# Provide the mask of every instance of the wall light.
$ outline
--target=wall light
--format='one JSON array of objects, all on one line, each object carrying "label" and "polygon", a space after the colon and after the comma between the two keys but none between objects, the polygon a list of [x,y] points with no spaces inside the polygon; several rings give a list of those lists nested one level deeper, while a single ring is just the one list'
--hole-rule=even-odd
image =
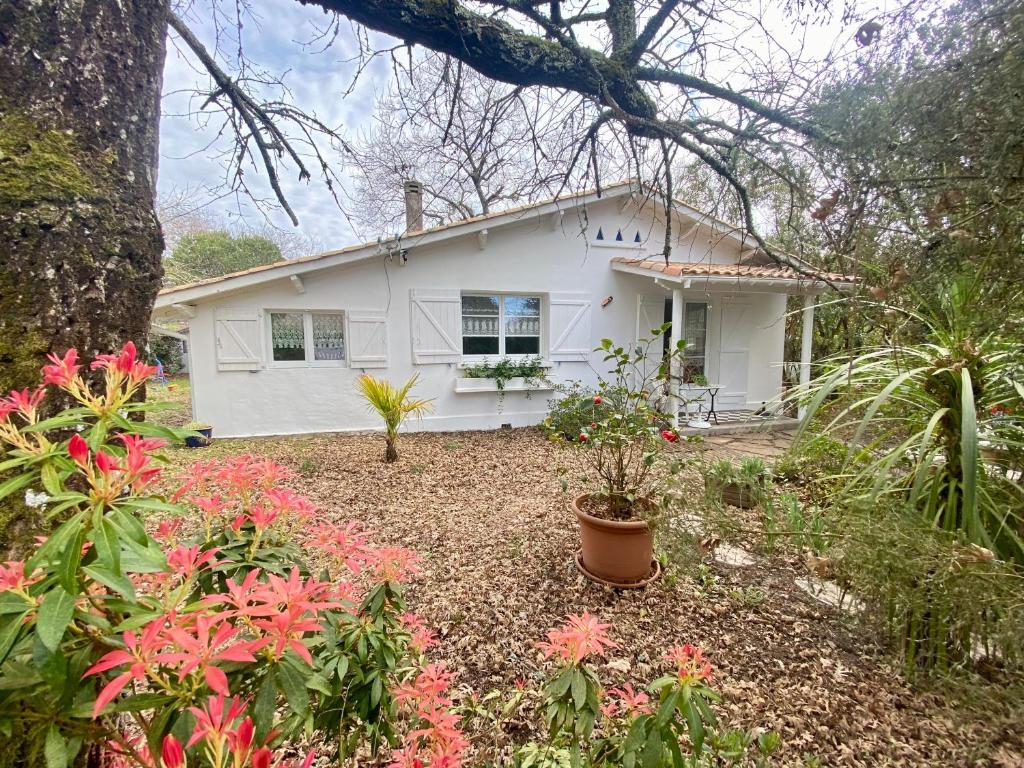
[{"label": "wall light", "polygon": [[613,298],[610,294],[609,296],[602,300],[601,303],[601,307],[603,308],[608,306],[613,300]]}]

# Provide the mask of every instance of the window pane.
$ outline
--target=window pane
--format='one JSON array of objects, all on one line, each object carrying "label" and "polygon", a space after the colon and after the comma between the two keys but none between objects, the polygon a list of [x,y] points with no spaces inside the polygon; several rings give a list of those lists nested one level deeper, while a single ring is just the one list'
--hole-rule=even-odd
[{"label": "window pane", "polygon": [[463,354],[468,355],[497,355],[499,350],[498,337],[463,337]]},{"label": "window pane", "polygon": [[299,313],[271,313],[272,353],[274,361],[305,361],[305,345],[303,315]]},{"label": "window pane", "polygon": [[540,341],[538,336],[508,336],[505,343],[507,355],[535,355],[540,353]]},{"label": "window pane", "polygon": [[343,318],[341,314],[312,314],[312,326],[314,346],[314,360],[345,360]]},{"label": "window pane", "polygon": [[498,354],[500,325],[499,314],[500,305],[498,296],[462,296],[462,317],[463,355]]},{"label": "window pane", "polygon": [[540,297],[514,296],[506,296],[504,299],[506,316],[514,316],[512,315],[540,317]]},{"label": "window pane", "polygon": [[[526,336],[538,337],[539,345],[540,327],[540,299],[536,297],[506,296],[504,300],[505,306],[505,337]],[[513,351],[506,341],[506,354],[521,354]]]},{"label": "window pane", "polygon": [[685,305],[683,336],[686,342],[685,355],[702,357],[705,353],[707,304],[703,303],[689,303]]},{"label": "window pane", "polygon": [[497,296],[476,296],[466,295],[462,297],[462,304],[463,314],[484,315],[492,315],[497,317],[499,313],[499,302]]}]

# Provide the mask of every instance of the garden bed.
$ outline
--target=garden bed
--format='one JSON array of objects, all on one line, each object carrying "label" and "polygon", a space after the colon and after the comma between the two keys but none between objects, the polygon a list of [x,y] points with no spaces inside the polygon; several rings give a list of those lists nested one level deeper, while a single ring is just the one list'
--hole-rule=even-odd
[{"label": "garden bed", "polygon": [[[1020,765],[1024,747],[1018,702],[981,718],[936,695],[913,691],[843,614],[814,600],[794,583],[807,572],[796,562],[758,555],[753,565],[737,568],[709,558],[696,579],[697,562],[685,569],[670,566],[666,575],[643,591],[615,592],[590,583],[574,566],[577,530],[567,502],[576,489],[560,490],[556,469],[567,464],[567,455],[535,430],[404,435],[401,461],[390,466],[380,462],[382,439],[378,434],[217,441],[203,456],[250,452],[276,458],[300,472],[299,486],[330,515],[363,521],[384,543],[415,547],[424,558],[423,571],[410,592],[410,605],[440,631],[440,646],[432,652],[457,672],[457,683],[464,694],[511,687],[514,680],[539,681],[542,660],[534,642],[567,614],[588,610],[613,623],[612,636],[619,644],[602,673],[609,684],[650,679],[667,665],[659,657],[668,646],[688,641],[706,647],[715,669],[715,686],[725,697],[719,710],[730,726],[775,729],[782,735],[781,765],[864,765]],[[175,450],[173,459],[186,466],[196,454]],[[514,737],[517,742],[529,740],[524,721]]]}]

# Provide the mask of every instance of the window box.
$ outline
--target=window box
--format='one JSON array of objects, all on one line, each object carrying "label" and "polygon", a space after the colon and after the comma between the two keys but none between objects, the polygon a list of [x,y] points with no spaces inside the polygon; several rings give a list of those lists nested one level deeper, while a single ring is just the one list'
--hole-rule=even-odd
[{"label": "window box", "polygon": [[456,378],[455,383],[455,392],[461,394],[479,392],[519,392],[550,391],[554,390],[554,384],[548,381],[535,379],[531,380],[521,377],[517,377],[506,380],[503,389],[499,389],[497,379],[491,378]]}]

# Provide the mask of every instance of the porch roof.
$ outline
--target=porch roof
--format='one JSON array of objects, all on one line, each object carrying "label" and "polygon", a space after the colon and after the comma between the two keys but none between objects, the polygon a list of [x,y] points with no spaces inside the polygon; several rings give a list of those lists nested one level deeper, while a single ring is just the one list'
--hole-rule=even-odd
[{"label": "porch roof", "polygon": [[858,281],[854,277],[842,274],[813,271],[814,277],[809,277],[785,266],[764,266],[737,264],[666,262],[656,259],[638,259],[620,256],[611,259],[612,270],[645,276],[671,283],[681,283],[697,280],[727,289],[747,287],[789,293],[814,293],[822,291],[829,285],[844,290],[852,289]]}]

